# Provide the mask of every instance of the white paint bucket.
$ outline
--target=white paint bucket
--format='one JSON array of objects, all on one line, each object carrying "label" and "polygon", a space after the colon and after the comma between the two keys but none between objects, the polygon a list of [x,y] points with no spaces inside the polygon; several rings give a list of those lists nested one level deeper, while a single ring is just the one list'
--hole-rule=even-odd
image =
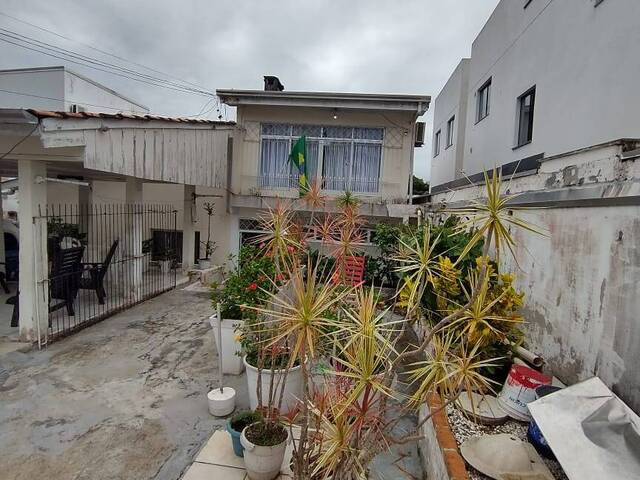
[{"label": "white paint bucket", "polygon": [[531,418],[527,405],[529,403],[536,400],[535,388],[542,385],[550,385],[552,379],[549,377],[537,371],[526,366],[513,364],[501,392],[497,397],[500,402],[500,406],[507,412],[509,416],[518,420],[529,422]]},{"label": "white paint bucket", "polygon": [[212,416],[223,417],[232,413],[235,408],[235,403],[236,393],[234,389],[230,387],[223,387],[222,389],[216,388],[209,392],[207,396],[208,398],[209,411]]}]

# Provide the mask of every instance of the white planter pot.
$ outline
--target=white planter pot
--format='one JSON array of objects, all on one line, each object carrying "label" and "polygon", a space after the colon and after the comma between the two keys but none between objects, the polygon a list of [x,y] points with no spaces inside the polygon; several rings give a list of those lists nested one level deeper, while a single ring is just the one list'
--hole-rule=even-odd
[{"label": "white planter pot", "polygon": [[205,270],[211,268],[211,260],[207,259],[199,259],[198,261],[198,265],[200,270]]},{"label": "white planter pot", "polygon": [[162,274],[166,274],[170,272],[171,268],[171,260],[160,260],[159,262],[160,270]]},{"label": "white planter pot", "polygon": [[[280,412],[282,414],[286,414],[293,410],[296,405],[302,398],[303,384],[301,366],[299,365],[289,370],[285,382],[282,406]],[[247,378],[250,406],[253,411],[258,407],[257,387],[258,379],[258,369],[246,362],[246,354],[243,358],[243,362],[247,372]],[[263,407],[268,405],[269,389],[271,378],[271,371],[267,369],[263,369],[261,373],[262,383],[262,390],[261,394]],[[277,385],[276,403],[278,401],[283,382],[284,370],[278,370],[274,372],[274,389]]]},{"label": "white planter pot", "polygon": [[237,375],[241,374],[244,370],[244,366],[241,354],[241,343],[235,339],[237,334],[236,330],[244,325],[244,321],[240,320],[222,319],[222,346],[221,351],[218,342],[218,330],[217,313],[209,317],[209,321],[212,328],[215,341],[218,352],[222,351],[222,359],[223,373]]},{"label": "white planter pot", "polygon": [[245,433],[248,427],[243,430],[240,439],[241,443],[244,448],[244,461],[248,475],[251,480],[273,480],[279,475],[284,458],[287,443],[289,439],[287,434],[287,439],[280,444],[273,446],[259,446],[252,443],[246,438]]}]

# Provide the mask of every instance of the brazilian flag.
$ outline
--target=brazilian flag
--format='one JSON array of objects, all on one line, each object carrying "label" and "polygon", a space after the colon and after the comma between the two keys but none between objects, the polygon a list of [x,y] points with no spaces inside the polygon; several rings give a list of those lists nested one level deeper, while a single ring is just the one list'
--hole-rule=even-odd
[{"label": "brazilian flag", "polygon": [[288,160],[299,170],[299,184],[300,194],[303,195],[309,191],[309,186],[307,170],[306,153],[306,136],[301,136],[293,146]]}]

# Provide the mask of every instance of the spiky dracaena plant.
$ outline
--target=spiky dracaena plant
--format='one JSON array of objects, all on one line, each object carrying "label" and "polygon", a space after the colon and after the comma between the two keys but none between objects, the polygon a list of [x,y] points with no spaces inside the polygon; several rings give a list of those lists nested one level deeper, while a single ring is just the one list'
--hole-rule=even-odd
[{"label": "spiky dracaena plant", "polygon": [[296,227],[294,221],[294,213],[290,206],[279,200],[278,200],[273,208],[269,206],[267,211],[259,217],[260,227],[265,233],[257,237],[255,242],[260,245],[264,254],[272,257],[275,263],[278,273],[292,270],[296,259],[295,253],[299,251],[302,247],[299,231]]},{"label": "spiky dracaena plant", "polygon": [[498,262],[505,245],[513,257],[517,261],[515,249],[516,243],[510,230],[511,226],[538,234],[546,234],[540,228],[517,217],[514,212],[526,210],[525,207],[516,206],[511,204],[520,194],[506,195],[502,193],[502,173],[494,166],[490,178],[487,172],[484,173],[485,191],[485,199],[471,200],[467,206],[449,209],[450,213],[470,219],[460,222],[456,227],[455,232],[465,232],[471,230],[475,230],[474,234],[460,255],[458,262],[466,256],[473,247],[485,237],[493,241]]},{"label": "spiky dracaena plant", "polygon": [[[311,260],[307,256],[307,266],[311,270],[307,272],[300,268],[291,271],[287,295],[270,294],[270,300],[266,307],[254,307],[255,310],[265,318],[263,325],[266,329],[274,328],[274,332],[269,341],[263,348],[275,345],[287,345],[290,362],[284,374],[284,382],[289,370],[296,364],[301,365],[303,396],[300,403],[302,408],[301,416],[302,428],[298,445],[294,448],[295,470],[298,478],[308,478],[308,464],[305,460],[308,453],[307,445],[308,439],[308,402],[306,398],[308,394],[310,377],[309,362],[316,358],[329,332],[334,326],[333,313],[340,303],[351,290],[329,281],[327,276],[318,271],[319,265],[312,266]],[[284,392],[284,385],[280,392],[279,406],[281,405]]]}]

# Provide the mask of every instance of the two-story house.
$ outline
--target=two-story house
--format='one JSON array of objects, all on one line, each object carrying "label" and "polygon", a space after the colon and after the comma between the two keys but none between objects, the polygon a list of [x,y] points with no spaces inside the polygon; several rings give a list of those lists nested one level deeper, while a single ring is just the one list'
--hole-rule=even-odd
[{"label": "two-story house", "polygon": [[434,102],[433,146],[430,185],[433,194],[468,184],[467,176],[472,177],[495,166],[508,166],[504,171],[535,171],[542,159],[626,138],[638,138],[640,129],[637,112],[640,108],[637,81],[640,71],[636,48],[640,43],[640,2],[633,0],[501,0],[473,43],[470,58],[462,60]]},{"label": "two-story house", "polygon": [[[311,182],[319,182],[331,206],[331,200],[348,190],[363,201],[361,210],[372,225],[379,221],[401,221],[394,213],[393,205],[408,204],[411,195],[414,145],[422,143],[416,136],[416,121],[429,107],[430,97],[415,95],[308,92],[282,91],[278,80],[273,77],[265,77],[265,90],[216,90],[223,103],[237,108],[237,125],[230,176],[232,241],[232,245],[238,245],[257,233],[259,214],[277,199],[299,198],[298,173],[288,160],[293,145],[300,136],[306,136],[308,173]],[[303,202],[297,202],[296,207],[305,215]]]}]

